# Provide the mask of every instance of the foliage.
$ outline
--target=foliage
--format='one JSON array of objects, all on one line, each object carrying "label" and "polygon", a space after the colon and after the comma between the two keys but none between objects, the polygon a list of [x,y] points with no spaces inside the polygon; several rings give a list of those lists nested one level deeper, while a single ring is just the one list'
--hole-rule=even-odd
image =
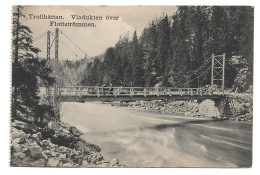
[{"label": "foliage", "polygon": [[13,30],[13,48],[12,71],[12,110],[13,118],[31,117],[36,120],[43,118],[42,108],[49,110],[45,111],[52,113],[52,108],[42,104],[40,104],[39,89],[39,84],[51,85],[55,82],[53,78],[50,77],[51,69],[47,67],[46,61],[38,58],[37,55],[40,51],[39,49],[34,47],[33,44],[32,32],[28,27],[21,24],[19,20],[24,16],[21,12],[22,8],[21,6],[16,6],[18,7],[14,7],[13,16],[14,21]]}]

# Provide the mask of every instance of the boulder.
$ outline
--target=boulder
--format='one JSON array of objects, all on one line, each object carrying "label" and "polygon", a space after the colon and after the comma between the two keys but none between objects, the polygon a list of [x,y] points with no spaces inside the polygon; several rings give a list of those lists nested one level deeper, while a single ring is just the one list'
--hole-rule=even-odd
[{"label": "boulder", "polygon": [[89,164],[87,160],[83,160],[82,162],[82,166],[87,167],[89,167]]},{"label": "boulder", "polygon": [[48,166],[57,167],[58,166],[60,161],[57,159],[52,158],[48,160],[47,165]]},{"label": "boulder", "polygon": [[42,135],[41,132],[37,132],[39,133],[34,134],[31,136],[34,140],[38,140],[42,139]]},{"label": "boulder", "polygon": [[44,154],[48,156],[56,157],[57,153],[55,151],[51,150],[47,150],[43,151]]},{"label": "boulder", "polygon": [[76,164],[82,165],[83,159],[83,157],[81,156],[75,156],[74,159],[71,160]]},{"label": "boulder", "polygon": [[91,152],[89,151],[100,152],[101,150],[101,148],[94,144],[91,144],[87,143],[84,139],[80,138],[78,138],[76,142],[73,145],[76,150],[79,151],[86,153]]},{"label": "boulder", "polygon": [[24,166],[31,166],[31,164],[29,164],[33,161],[28,157],[25,157],[22,161],[21,165]]},{"label": "boulder", "polygon": [[12,140],[18,138],[26,138],[27,135],[22,131],[18,131],[20,130],[16,131],[15,131],[11,133]]},{"label": "boulder", "polygon": [[42,151],[42,156],[46,161],[48,158],[48,156],[43,152]]},{"label": "boulder", "polygon": [[12,156],[11,159],[11,161],[10,165],[13,166],[22,166],[23,165],[22,162],[24,160],[15,156]]},{"label": "boulder", "polygon": [[22,159],[26,157],[26,156],[27,155],[22,152],[16,152],[18,153],[14,153],[14,157],[21,158]]},{"label": "boulder", "polygon": [[60,146],[59,149],[60,152],[64,153],[68,151],[68,148],[64,147],[65,146]]},{"label": "boulder", "polygon": [[[14,151],[14,152],[23,152],[23,148],[21,147],[21,145],[18,144],[14,144],[12,143],[13,146],[11,148],[12,151]],[[13,141],[12,141],[13,142]]]},{"label": "boulder", "polygon": [[50,138],[54,135],[55,131],[51,129],[50,130],[47,126],[46,128],[44,128],[41,130],[42,136],[45,140],[46,139]]},{"label": "boulder", "polygon": [[52,130],[58,130],[59,126],[57,122],[53,121],[52,121],[48,123],[48,128]]},{"label": "boulder", "polygon": [[52,157],[56,157],[57,153],[53,151],[52,150],[51,155]]},{"label": "boulder", "polygon": [[61,131],[69,135],[71,134],[69,130],[65,129],[61,129]]},{"label": "boulder", "polygon": [[41,158],[42,156],[42,149],[39,145],[35,144],[33,144],[33,146],[32,144],[30,148],[29,146],[29,156],[35,160]]},{"label": "boulder", "polygon": [[51,142],[60,146],[70,147],[71,148],[73,144],[75,144],[77,141],[77,137],[75,137],[67,133],[60,131],[58,133],[54,134],[52,138],[51,137]]},{"label": "boulder", "polygon": [[57,157],[60,159],[66,159],[66,154],[61,154]]},{"label": "boulder", "polygon": [[49,143],[50,148],[54,148],[58,145],[56,145],[50,142]]},{"label": "boulder", "polygon": [[13,146],[18,144],[20,142],[20,138],[14,138],[16,139],[12,139],[12,144]]},{"label": "boulder", "polygon": [[73,136],[80,137],[82,134],[81,130],[80,132],[76,127],[71,126],[69,129],[69,131]]},{"label": "boulder", "polygon": [[96,155],[96,159],[99,161],[105,160],[104,159],[104,157],[100,154],[99,153]]},{"label": "boulder", "polygon": [[111,165],[114,166],[119,164],[119,160],[117,159],[112,159],[110,162]]},{"label": "boulder", "polygon": [[24,122],[16,120],[14,120],[11,125],[13,127],[19,130],[21,130],[26,133],[35,133],[37,129],[37,128],[36,126],[32,124],[28,124]]},{"label": "boulder", "polygon": [[26,138],[25,137],[21,137],[19,141],[19,144],[24,144],[26,142]]},{"label": "boulder", "polygon": [[112,166],[108,163],[110,162],[103,162],[99,165],[97,166],[100,167],[110,167]]},{"label": "boulder", "polygon": [[47,162],[43,159],[39,159],[33,162],[29,163],[30,166],[37,167],[44,167],[46,163]]},{"label": "boulder", "polygon": [[65,163],[60,166],[64,167],[72,167],[73,166],[72,163],[68,162],[69,163]]},{"label": "boulder", "polygon": [[42,140],[42,146],[47,147],[49,147],[51,143],[50,140]]},{"label": "boulder", "polygon": [[22,148],[22,152],[25,153],[29,152],[28,151],[28,145],[22,145],[25,147]]}]

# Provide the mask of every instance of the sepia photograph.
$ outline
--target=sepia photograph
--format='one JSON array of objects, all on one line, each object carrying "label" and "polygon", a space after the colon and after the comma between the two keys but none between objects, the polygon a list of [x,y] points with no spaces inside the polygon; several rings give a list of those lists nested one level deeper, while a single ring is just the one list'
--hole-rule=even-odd
[{"label": "sepia photograph", "polygon": [[252,168],[253,122],[253,81],[254,49],[254,6],[248,6],[143,6],[104,6],[12,5],[11,75],[11,103],[10,130],[10,167],[64,167],[85,168],[89,167],[102,168],[148,168],[152,167],[163,168]]}]

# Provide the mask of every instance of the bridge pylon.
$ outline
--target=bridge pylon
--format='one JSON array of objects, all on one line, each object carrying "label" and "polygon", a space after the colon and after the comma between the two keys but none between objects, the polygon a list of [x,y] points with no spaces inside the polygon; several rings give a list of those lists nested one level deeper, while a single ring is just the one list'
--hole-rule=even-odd
[{"label": "bridge pylon", "polygon": [[212,62],[211,79],[211,87],[213,90],[214,86],[214,85],[221,86],[222,90],[224,90],[225,86],[225,53],[221,54],[223,55],[216,55],[212,54]]},{"label": "bridge pylon", "polygon": [[50,48],[51,50],[50,41],[50,31],[48,31],[47,34],[47,62],[51,61],[50,60]]}]

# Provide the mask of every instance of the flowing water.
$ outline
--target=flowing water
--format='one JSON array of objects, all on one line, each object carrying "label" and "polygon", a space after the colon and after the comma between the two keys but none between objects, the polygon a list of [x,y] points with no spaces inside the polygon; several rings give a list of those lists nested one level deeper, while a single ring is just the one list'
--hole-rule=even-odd
[{"label": "flowing water", "polygon": [[156,111],[149,111],[137,109],[131,109],[124,107],[113,107],[108,104],[96,103],[73,103],[63,103],[61,110],[62,121],[66,122],[80,129],[85,134],[81,137],[85,139],[89,142],[96,144],[102,149],[101,153],[107,160],[117,158],[120,162],[128,167],[246,167],[251,166],[252,160],[252,123],[247,122],[221,121],[215,121],[210,119],[200,118],[193,118],[160,113]]}]

